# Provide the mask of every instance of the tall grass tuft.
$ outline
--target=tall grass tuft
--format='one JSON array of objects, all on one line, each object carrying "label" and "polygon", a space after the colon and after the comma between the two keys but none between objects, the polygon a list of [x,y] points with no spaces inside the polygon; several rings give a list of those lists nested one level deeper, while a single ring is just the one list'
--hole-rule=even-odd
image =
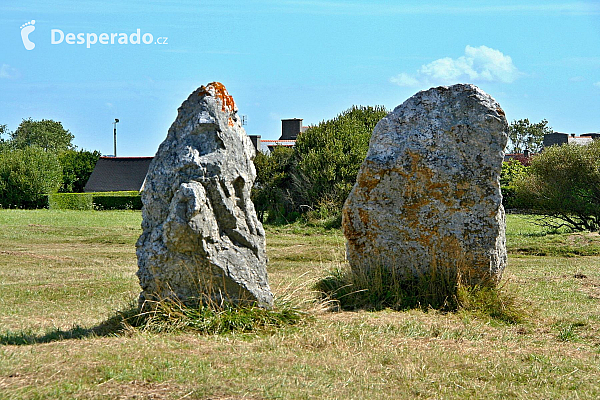
[{"label": "tall grass tuft", "polygon": [[316,283],[315,288],[322,298],[328,300],[335,310],[380,310],[384,309],[403,310],[418,308],[424,310],[431,308],[442,311],[451,312],[463,310],[486,316],[508,323],[517,323],[523,321],[524,311],[520,306],[518,298],[503,285],[498,286],[494,280],[490,279],[478,284],[471,284],[468,278],[467,268],[462,267],[459,261],[450,266],[433,263],[430,273],[411,276],[402,275],[394,269],[389,269],[379,265],[359,270],[352,270],[347,263],[340,264],[325,277]]},{"label": "tall grass tuft", "polygon": [[168,298],[157,301],[151,301],[147,307],[143,307],[144,311],[128,318],[125,322],[134,329],[146,332],[158,333],[173,332],[193,332],[203,334],[215,334],[263,332],[289,325],[295,325],[308,318],[309,313],[287,298],[277,299],[273,309],[267,309],[252,305],[238,305],[231,303],[200,302],[195,306],[187,305],[177,299]]}]

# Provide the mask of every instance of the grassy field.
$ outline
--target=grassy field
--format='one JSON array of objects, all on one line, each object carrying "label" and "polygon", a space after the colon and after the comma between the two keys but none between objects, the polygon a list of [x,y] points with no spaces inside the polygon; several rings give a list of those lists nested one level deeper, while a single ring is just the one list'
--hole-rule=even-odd
[{"label": "grassy field", "polygon": [[[442,313],[434,311],[318,312],[301,324],[267,332],[247,334],[203,335],[186,333],[158,334],[131,329],[124,332],[99,330],[116,311],[131,308],[139,291],[134,243],[140,233],[140,212],[34,211],[0,210],[0,399],[76,398],[139,399],[426,399],[600,399],[600,237],[596,234],[551,233],[522,216],[508,215],[509,265],[505,273],[505,288],[515,294],[526,311],[524,323],[508,324],[468,312]],[[310,285],[343,261],[344,239],[340,231],[293,225],[284,227],[267,227],[270,283],[276,295],[311,296]]]}]

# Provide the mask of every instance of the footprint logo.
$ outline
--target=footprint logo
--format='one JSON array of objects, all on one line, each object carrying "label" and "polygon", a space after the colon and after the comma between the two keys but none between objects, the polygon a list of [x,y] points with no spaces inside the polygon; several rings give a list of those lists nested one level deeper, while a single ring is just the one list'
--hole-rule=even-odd
[{"label": "footprint logo", "polygon": [[35,30],[35,20],[31,20],[31,21],[24,24],[20,27],[21,29],[21,35],[24,46],[27,50],[31,50],[35,48],[35,43],[29,40],[29,34]]}]

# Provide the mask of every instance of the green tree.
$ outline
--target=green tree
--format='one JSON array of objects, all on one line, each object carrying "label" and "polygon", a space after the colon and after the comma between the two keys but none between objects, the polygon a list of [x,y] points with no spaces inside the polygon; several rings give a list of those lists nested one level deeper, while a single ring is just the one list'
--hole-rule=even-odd
[{"label": "green tree", "polygon": [[8,133],[8,130],[7,125],[1,124],[0,125],[0,153],[8,149],[9,147],[9,142],[4,139],[3,136]]},{"label": "green tree", "polygon": [[280,146],[274,149],[270,154],[265,154],[259,151],[254,159],[257,175],[252,192],[252,197],[259,219],[263,221],[266,213],[266,220],[269,222],[289,222],[295,218],[293,204],[290,195],[291,180],[290,173],[293,167],[294,157],[294,150],[291,148]]},{"label": "green tree", "polygon": [[62,171],[58,158],[54,153],[48,152],[36,146],[31,146],[23,149],[15,149],[0,153],[0,206],[7,208],[37,208],[46,206],[45,194],[57,191],[61,183]]},{"label": "green tree", "polygon": [[502,162],[500,184],[501,182],[501,186],[509,186],[513,185],[515,181],[522,178],[528,174],[529,167],[524,165],[516,159],[510,159],[512,160]]},{"label": "green tree", "polygon": [[519,161],[515,159],[511,159],[502,163],[501,175],[500,180],[502,195],[502,203],[505,209],[519,209],[526,208],[527,204],[520,201],[516,194],[515,182],[526,177],[529,172],[529,167],[524,165]]},{"label": "green tree", "polygon": [[37,146],[44,150],[57,153],[68,150],[73,149],[72,141],[74,137],[70,132],[63,127],[61,122],[44,119],[40,121],[35,121],[30,118],[23,120],[16,130],[10,134],[12,143],[15,148],[22,149],[31,146]]},{"label": "green tree", "polygon": [[522,119],[518,120],[515,120],[509,125],[508,134],[509,139],[507,147],[507,153],[522,153],[526,150],[536,153],[542,150],[544,135],[553,132],[552,128],[547,125],[548,121],[544,119],[537,123],[532,123],[527,119]]},{"label": "green tree", "polygon": [[62,182],[59,192],[74,192],[78,193],[84,191],[84,187],[93,171],[98,160],[101,154],[97,151],[92,152],[83,150],[67,150],[59,154],[58,158],[62,168],[63,173]]},{"label": "green tree", "polygon": [[297,165],[293,172],[293,181],[292,190],[294,201],[298,207],[306,207],[300,211],[309,209],[321,212],[324,216],[328,214],[339,214],[344,202],[353,186],[359,169],[366,155],[370,137],[375,126],[387,113],[386,109],[381,106],[372,107],[354,106],[331,120],[322,122],[316,126],[310,127],[298,137],[294,150],[297,161]]},{"label": "green tree", "polygon": [[556,228],[564,226],[574,230],[598,231],[600,227],[600,140],[584,146],[569,144],[549,147],[532,159],[529,174],[515,182],[517,197],[528,203],[535,212],[545,216],[543,220],[546,225]]}]

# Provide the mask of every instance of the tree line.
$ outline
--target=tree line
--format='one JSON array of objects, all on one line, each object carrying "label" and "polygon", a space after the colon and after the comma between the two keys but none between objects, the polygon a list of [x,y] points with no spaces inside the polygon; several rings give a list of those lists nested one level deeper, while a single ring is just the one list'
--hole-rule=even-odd
[{"label": "tree line", "polygon": [[29,119],[23,119],[15,131],[9,131],[6,125],[0,125],[0,207],[7,208],[37,208],[46,206],[46,195],[55,192],[83,192],[84,187],[95,166],[100,155],[99,151],[89,151],[77,148],[73,144],[74,135],[59,122],[47,119],[35,120]]}]

